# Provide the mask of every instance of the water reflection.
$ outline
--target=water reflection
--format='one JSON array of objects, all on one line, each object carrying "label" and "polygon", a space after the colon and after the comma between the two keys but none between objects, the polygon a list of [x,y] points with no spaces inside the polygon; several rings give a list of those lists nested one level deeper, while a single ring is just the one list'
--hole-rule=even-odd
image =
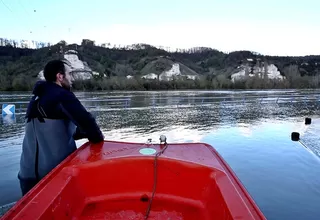
[{"label": "water reflection", "polygon": [[134,128],[136,133],[153,132],[176,125],[186,126],[191,129],[200,130],[209,130],[215,127],[230,126],[241,124],[251,125],[258,124],[262,121],[269,118],[281,120],[281,119],[292,120],[301,117],[305,117],[311,115],[315,115],[318,111],[318,104],[310,105],[306,108],[301,102],[288,105],[282,104],[257,105],[251,104],[227,105],[223,106],[219,104],[213,104],[209,106],[177,107],[150,108],[130,109],[119,109],[112,111],[100,111],[94,112],[100,124],[105,130],[109,130],[129,127]]}]

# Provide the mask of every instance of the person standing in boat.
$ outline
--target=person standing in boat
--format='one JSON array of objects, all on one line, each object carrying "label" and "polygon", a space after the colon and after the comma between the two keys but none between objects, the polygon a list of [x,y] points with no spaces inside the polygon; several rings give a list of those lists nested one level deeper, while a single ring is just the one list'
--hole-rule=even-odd
[{"label": "person standing in boat", "polygon": [[75,140],[86,137],[91,143],[98,143],[104,140],[104,137],[94,118],[84,107],[71,91],[72,83],[72,78],[70,74],[70,68],[66,62],[62,60],[54,60],[47,63],[43,70],[45,81],[38,81],[35,85],[33,91],[33,95],[27,109],[26,116],[25,134],[22,146],[22,152],[20,160],[20,169],[18,175],[23,196],[31,189],[45,176],[61,162],[72,153],[76,150],[76,145]]}]

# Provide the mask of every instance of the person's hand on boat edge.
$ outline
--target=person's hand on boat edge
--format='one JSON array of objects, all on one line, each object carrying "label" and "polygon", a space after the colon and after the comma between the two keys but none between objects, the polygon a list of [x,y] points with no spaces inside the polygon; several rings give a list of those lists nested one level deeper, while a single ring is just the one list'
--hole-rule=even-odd
[{"label": "person's hand on boat edge", "polygon": [[[74,140],[78,140],[88,138],[87,134],[78,127],[77,126],[75,133],[74,131],[73,138]],[[105,134],[102,134],[103,140],[97,141],[90,141],[94,143],[100,143],[98,142],[104,141],[105,136],[103,135]]]},{"label": "person's hand on boat edge", "polygon": [[[104,141],[105,136],[104,135],[101,131],[101,137],[96,140],[89,139],[88,134],[82,129],[78,126],[77,126],[75,131],[73,135],[73,139],[76,141],[77,140],[83,139],[87,139],[91,142],[94,143],[98,143]],[[91,113],[92,112],[88,112],[95,121],[96,119],[96,115]]]}]

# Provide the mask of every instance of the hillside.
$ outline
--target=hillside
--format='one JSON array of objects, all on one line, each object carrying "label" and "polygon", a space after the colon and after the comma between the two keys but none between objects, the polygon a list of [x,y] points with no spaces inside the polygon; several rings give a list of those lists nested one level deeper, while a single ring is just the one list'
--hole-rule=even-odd
[{"label": "hillside", "polygon": [[320,56],[288,57],[265,56],[260,54],[248,51],[238,51],[227,54],[211,48],[195,48],[170,52],[146,44],[131,45],[125,48],[110,48],[105,45],[97,46],[91,40],[83,40],[81,45],[68,45],[63,41],[55,45],[49,45],[36,49],[19,48],[14,45],[0,46],[0,90],[32,90],[33,83],[40,78],[45,63],[52,59],[65,58],[71,63],[75,80],[74,88],[91,90],[104,89],[108,90],[121,89],[137,89],[141,90],[160,89],[250,89],[255,88],[259,89],[270,88],[319,88],[320,64]]}]

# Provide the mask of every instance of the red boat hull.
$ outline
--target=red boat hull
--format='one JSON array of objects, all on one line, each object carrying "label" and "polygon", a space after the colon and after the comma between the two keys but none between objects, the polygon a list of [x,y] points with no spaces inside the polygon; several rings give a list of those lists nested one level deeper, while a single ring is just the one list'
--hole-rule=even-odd
[{"label": "red boat hull", "polygon": [[[86,143],[59,165],[28,193],[15,204],[2,218],[3,220],[22,219],[27,220],[44,219],[144,219],[151,202],[149,219],[227,219],[266,219],[231,169],[216,151],[210,145],[199,143],[168,144],[167,149],[157,160],[155,166],[155,154],[149,155],[141,154],[141,148],[155,149],[158,153],[165,145],[147,145],[138,143],[110,142],[106,141],[95,145]],[[155,190],[152,198],[153,189]]]}]

